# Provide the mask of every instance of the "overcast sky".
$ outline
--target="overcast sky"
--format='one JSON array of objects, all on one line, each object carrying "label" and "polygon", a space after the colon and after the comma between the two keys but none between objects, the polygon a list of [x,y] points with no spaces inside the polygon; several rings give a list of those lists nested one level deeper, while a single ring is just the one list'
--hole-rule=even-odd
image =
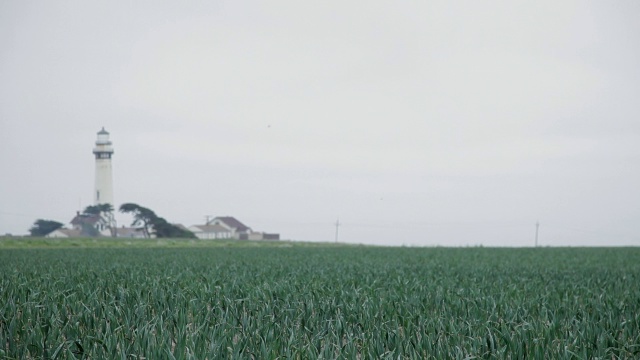
[{"label": "overcast sky", "polygon": [[[77,210],[91,204],[94,184],[93,144],[102,125],[110,132],[115,151],[113,162],[115,203],[136,202],[168,219],[188,226],[203,223],[205,215],[232,215],[256,230],[280,233],[285,240],[334,241],[336,219],[340,217],[340,241],[371,244],[533,246],[536,221],[540,221],[540,245],[640,245],[640,1],[380,1],[361,2],[329,1],[1,1],[0,9],[0,233],[24,234],[37,217],[68,223]],[[130,219],[120,214],[119,225],[128,225]]]}]

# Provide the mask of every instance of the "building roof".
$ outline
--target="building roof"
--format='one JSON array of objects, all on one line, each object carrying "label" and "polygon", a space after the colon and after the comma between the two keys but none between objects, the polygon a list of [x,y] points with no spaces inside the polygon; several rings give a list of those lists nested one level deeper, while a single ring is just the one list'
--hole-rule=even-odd
[{"label": "building roof", "polygon": [[236,231],[241,232],[250,231],[251,229],[233,217],[227,216],[223,217],[217,217],[212,220],[212,222],[217,220],[222,222],[228,226],[232,228],[235,228]]},{"label": "building roof", "polygon": [[138,228],[128,227],[119,227],[121,228],[116,228],[116,236],[119,237],[134,237],[143,233],[142,229]]},{"label": "building roof", "polygon": [[98,214],[78,214],[69,222],[73,225],[84,225],[82,224],[94,225],[99,222],[104,221],[104,219]]},{"label": "building roof", "polygon": [[212,224],[214,225],[193,225],[192,228],[195,228],[204,233],[225,233],[230,231],[226,228],[222,226],[217,224]]},{"label": "building roof", "polygon": [[102,127],[102,129],[96,134],[101,135],[109,135],[109,132],[106,131],[104,127]]},{"label": "building roof", "polygon": [[50,235],[57,231],[67,236],[68,237],[82,237],[83,235],[80,230],[72,229],[61,228],[54,231],[47,235]]}]

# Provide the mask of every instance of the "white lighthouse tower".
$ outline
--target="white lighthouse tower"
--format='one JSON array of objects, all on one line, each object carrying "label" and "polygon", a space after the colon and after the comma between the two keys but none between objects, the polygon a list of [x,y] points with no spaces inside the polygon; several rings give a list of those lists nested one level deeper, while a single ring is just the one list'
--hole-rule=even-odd
[{"label": "white lighthouse tower", "polygon": [[97,138],[93,152],[95,156],[95,162],[96,166],[95,177],[94,205],[103,204],[110,204],[114,207],[113,198],[113,190],[112,169],[111,158],[114,152],[111,141],[109,139],[109,133],[103,128],[97,134]]}]

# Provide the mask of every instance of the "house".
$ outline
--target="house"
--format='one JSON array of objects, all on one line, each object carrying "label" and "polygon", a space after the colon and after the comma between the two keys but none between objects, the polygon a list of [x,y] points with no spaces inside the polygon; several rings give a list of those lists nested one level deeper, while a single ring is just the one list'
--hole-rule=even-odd
[{"label": "house", "polygon": [[74,238],[81,237],[83,236],[80,230],[72,229],[60,228],[58,229],[53,231],[45,236],[47,238]]},{"label": "house", "polygon": [[207,225],[219,225],[228,228],[231,232],[231,238],[245,240],[248,238],[248,234],[252,232],[251,228],[245,225],[233,217],[227,216],[222,217],[217,217],[210,221]]},{"label": "house", "polygon": [[227,216],[222,217],[217,217],[209,221],[203,225],[194,225],[188,228],[198,239],[228,239],[251,240],[279,240],[281,235],[277,234],[260,232],[254,232],[252,229],[233,217]]},{"label": "house", "polygon": [[232,238],[232,234],[230,230],[224,226],[218,225],[193,225],[187,229],[192,232],[197,238],[202,239],[227,239]]},{"label": "house", "polygon": [[275,233],[255,232],[253,232],[248,235],[248,240],[280,240],[280,235]]},{"label": "house", "polygon": [[[144,232],[141,228],[127,227],[123,226],[115,229],[115,236],[119,238],[145,238]],[[106,229],[101,232],[102,236],[110,237],[113,235],[110,229]]]},{"label": "house", "polygon": [[252,232],[251,228],[245,225],[233,217],[227,216],[222,217],[217,217],[209,221],[203,225],[194,225],[188,228],[192,232],[200,239],[221,239],[228,238],[246,240]]},{"label": "house", "polygon": [[76,216],[70,221],[73,229],[79,231],[81,236],[99,236],[104,230],[109,231],[110,226],[109,219],[108,219],[100,214],[88,214],[77,212]]}]

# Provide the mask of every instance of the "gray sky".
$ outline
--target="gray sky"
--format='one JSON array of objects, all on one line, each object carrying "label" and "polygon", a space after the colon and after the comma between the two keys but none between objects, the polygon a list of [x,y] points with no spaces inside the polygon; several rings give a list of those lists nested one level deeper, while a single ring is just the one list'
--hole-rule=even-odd
[{"label": "gray sky", "polygon": [[[24,234],[37,217],[68,222],[78,209],[90,204],[94,181],[93,143],[102,125],[110,132],[114,147],[114,193],[116,205],[130,201],[149,207],[168,220],[190,225],[203,223],[205,215],[232,215],[255,229],[282,233],[282,238],[313,241],[333,240],[335,218],[341,217],[340,241],[382,244],[532,246],[536,220],[540,220],[541,245],[640,245],[640,1],[467,1],[372,1],[362,2],[326,1],[147,1],[121,2],[51,1],[0,1],[0,233]],[[131,221],[120,215],[121,225]]]}]

